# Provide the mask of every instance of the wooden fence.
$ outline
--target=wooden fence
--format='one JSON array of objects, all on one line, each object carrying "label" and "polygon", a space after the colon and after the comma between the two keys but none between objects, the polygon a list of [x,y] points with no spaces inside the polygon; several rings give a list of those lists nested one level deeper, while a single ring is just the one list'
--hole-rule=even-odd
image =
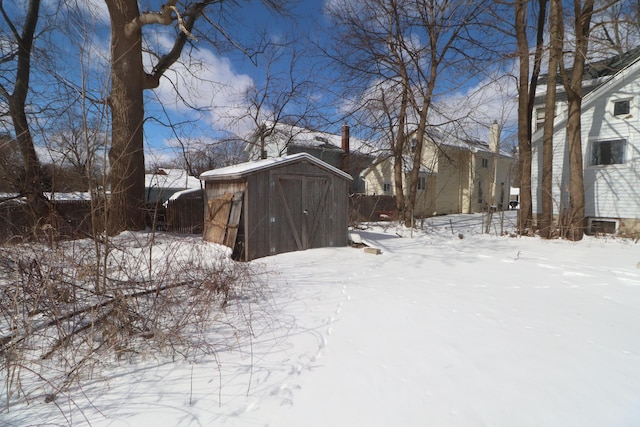
[{"label": "wooden fence", "polygon": [[[17,200],[0,203],[0,242],[4,242],[27,239],[36,234],[43,234],[62,240],[84,238],[92,236],[98,231],[104,230],[104,203],[93,203],[89,200],[58,200],[53,202],[58,215],[57,224],[52,227],[47,227],[46,233],[34,233],[41,224],[34,224],[25,203]],[[158,230],[165,230],[170,232],[194,234],[202,233],[204,220],[204,203],[202,198],[171,201],[165,206],[148,206],[147,225]]]},{"label": "wooden fence", "polygon": [[166,207],[166,230],[170,232],[188,234],[200,234],[203,232],[204,220],[204,202],[203,198],[193,198],[195,199],[169,200]]},{"label": "wooden fence", "polygon": [[349,199],[349,219],[350,223],[376,221],[383,221],[394,220],[396,211],[395,200],[394,196],[378,196],[359,194],[352,194]]},{"label": "wooden fence", "polygon": [[[200,198],[192,199],[171,200],[164,206],[149,206],[147,226],[160,230],[165,230],[169,232],[187,234],[202,234],[204,226],[204,200]],[[104,212],[102,203],[92,203],[88,200],[65,200],[54,202],[59,216],[57,227],[52,230],[57,239],[74,239],[92,236],[95,230],[103,230]],[[368,196],[355,194],[349,198],[349,222],[355,222],[389,220],[393,219],[395,210],[395,199],[391,196]],[[31,223],[27,208],[25,204],[16,200],[0,203],[0,242],[4,242],[14,239],[21,239],[33,235],[34,227],[38,226]]]}]

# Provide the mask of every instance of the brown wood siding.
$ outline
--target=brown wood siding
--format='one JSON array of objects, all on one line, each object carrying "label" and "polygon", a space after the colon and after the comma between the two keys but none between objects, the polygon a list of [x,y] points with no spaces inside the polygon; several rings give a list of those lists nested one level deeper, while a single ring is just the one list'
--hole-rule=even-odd
[{"label": "brown wood siding", "polygon": [[271,196],[269,181],[268,176],[268,171],[262,171],[247,177],[248,189],[245,202],[245,254],[246,260],[250,260],[269,255],[270,254],[269,239],[269,200]]}]

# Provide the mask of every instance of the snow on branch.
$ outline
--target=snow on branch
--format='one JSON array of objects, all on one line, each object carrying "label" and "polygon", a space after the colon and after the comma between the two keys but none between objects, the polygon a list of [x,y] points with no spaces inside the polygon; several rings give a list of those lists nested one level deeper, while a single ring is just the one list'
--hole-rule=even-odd
[{"label": "snow on branch", "polygon": [[125,25],[125,34],[130,37],[145,25],[153,24],[170,25],[173,21],[172,12],[175,12],[180,22],[181,18],[176,7],[177,0],[169,0],[166,4],[162,5],[161,12],[149,12],[143,13],[130,22]]}]

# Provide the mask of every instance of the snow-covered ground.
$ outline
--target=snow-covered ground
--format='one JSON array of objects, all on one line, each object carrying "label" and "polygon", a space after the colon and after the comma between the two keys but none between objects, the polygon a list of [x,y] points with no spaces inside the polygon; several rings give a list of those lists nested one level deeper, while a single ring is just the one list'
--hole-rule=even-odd
[{"label": "snow-covered ground", "polygon": [[[383,251],[378,256],[353,248],[330,248],[278,255],[254,261],[265,280],[262,292],[235,299],[225,310],[229,321],[246,328],[237,330],[235,342],[221,341],[217,355],[167,362],[148,358],[132,363],[115,363],[109,372],[49,404],[38,398],[0,413],[0,424],[14,426],[38,425],[109,426],[367,426],[640,426],[640,243],[622,239],[586,237],[582,242],[498,236],[493,227],[491,234],[481,234],[481,215],[461,215],[429,219],[421,230],[412,232],[386,224],[357,231],[365,241]],[[210,334],[212,344],[219,338],[214,329]]]}]

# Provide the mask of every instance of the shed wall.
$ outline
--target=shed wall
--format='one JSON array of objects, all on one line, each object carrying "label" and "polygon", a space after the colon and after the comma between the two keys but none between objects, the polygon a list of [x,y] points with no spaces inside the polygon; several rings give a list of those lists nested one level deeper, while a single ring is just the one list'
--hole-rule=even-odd
[{"label": "shed wall", "polygon": [[279,253],[330,246],[347,246],[348,188],[348,180],[309,162],[302,161],[281,166],[257,171],[247,175],[242,182],[206,181],[207,198],[220,196],[227,192],[237,192],[246,185],[243,202],[243,210],[239,235],[244,253],[241,259],[250,260]]}]

